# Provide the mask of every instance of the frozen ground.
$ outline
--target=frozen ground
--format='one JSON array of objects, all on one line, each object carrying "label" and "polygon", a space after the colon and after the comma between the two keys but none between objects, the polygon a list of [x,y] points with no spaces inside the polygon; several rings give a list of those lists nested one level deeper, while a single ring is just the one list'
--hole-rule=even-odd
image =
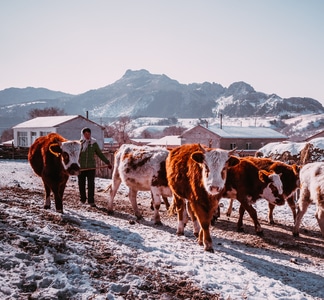
[{"label": "frozen ground", "polygon": [[[287,205],[275,209],[276,225],[271,226],[266,223],[267,205],[263,199],[256,203],[256,207],[264,232],[264,237],[256,236],[248,215],[244,219],[245,233],[236,233],[237,206],[231,218],[225,217],[224,208],[216,225],[211,228],[215,253],[206,253],[196,242],[189,222],[183,237],[176,236],[176,216],[169,216],[163,205],[161,211],[162,226],[153,225],[151,220],[152,212],[149,208],[150,194],[141,192],[138,200],[145,219],[137,222],[132,212],[125,187],[121,187],[115,202],[115,215],[109,216],[105,208],[107,196],[104,190],[111,180],[96,178],[96,209],[79,203],[76,178],[71,176],[65,193],[63,215],[56,213],[52,202],[52,210],[42,209],[43,191],[41,180],[34,174],[26,161],[0,161],[0,299],[258,299],[324,299],[324,242],[314,217],[314,205],[309,210],[303,220],[300,238],[294,238],[291,233],[292,225],[292,213]],[[222,203],[227,206],[225,198]]]}]

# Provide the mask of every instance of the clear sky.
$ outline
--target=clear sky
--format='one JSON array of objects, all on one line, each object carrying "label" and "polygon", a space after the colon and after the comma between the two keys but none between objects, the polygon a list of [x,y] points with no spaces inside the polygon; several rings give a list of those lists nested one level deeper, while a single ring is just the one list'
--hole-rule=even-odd
[{"label": "clear sky", "polygon": [[53,90],[76,94],[99,88],[113,83],[122,77],[127,69],[135,70],[144,69],[153,74],[163,74],[182,83],[216,82],[227,88],[232,82],[243,81],[253,86],[255,90],[270,94],[275,93],[282,97],[312,97],[324,103],[324,0],[318,0],[136,0],[0,0],[0,90],[11,87],[43,87]]}]

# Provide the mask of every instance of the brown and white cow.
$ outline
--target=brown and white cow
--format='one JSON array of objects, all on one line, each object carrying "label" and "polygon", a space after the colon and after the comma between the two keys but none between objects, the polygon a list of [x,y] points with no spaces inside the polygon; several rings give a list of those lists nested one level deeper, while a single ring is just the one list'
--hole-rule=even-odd
[{"label": "brown and white cow", "polygon": [[150,191],[153,199],[154,217],[154,224],[161,224],[159,210],[161,203],[161,197],[171,197],[172,195],[171,191],[167,183],[165,164],[166,159],[169,153],[167,149],[160,147],[138,146],[129,144],[123,144],[115,154],[114,161],[114,167],[112,175],[112,182],[108,189],[110,194],[108,201],[108,210],[111,214],[113,211],[113,201],[119,187],[122,182],[129,187],[129,198],[136,216],[138,219],[142,218],[142,215],[138,208],[136,198],[138,191]]},{"label": "brown and white cow", "polygon": [[185,201],[188,200],[189,210],[194,217],[198,220],[200,227],[198,242],[200,245],[204,245],[204,249],[213,253],[212,240],[210,234],[209,228],[213,213],[217,207],[219,198],[225,185],[227,164],[230,157],[231,152],[220,149],[204,149],[198,144],[187,144],[178,147],[171,150],[169,155],[166,161],[167,177],[169,185],[173,194],[174,205],[176,206],[178,215],[178,225],[177,234],[184,234],[185,217]]},{"label": "brown and white cow", "polygon": [[46,136],[43,136],[36,139],[29,149],[28,158],[30,164],[35,173],[42,178],[45,190],[45,201],[44,208],[49,209],[51,205],[50,196],[51,191],[53,192],[55,201],[56,211],[62,213],[63,213],[63,205],[62,201],[63,195],[69,175],[78,175],[80,171],[79,158],[81,147],[80,141],[70,141],[55,133],[51,133]]},{"label": "brown and white cow", "polygon": [[[287,202],[291,209],[293,216],[294,221],[296,217],[296,207],[294,199],[294,193],[299,187],[299,175],[300,167],[295,164],[293,165],[289,165],[285,163],[279,161],[275,161],[269,158],[249,157],[244,157],[253,163],[261,170],[265,170],[269,172],[273,171],[277,174],[281,174],[280,178],[282,182],[283,188],[283,197]],[[274,224],[273,212],[275,205],[269,202],[268,204],[269,208],[268,216],[268,220],[270,224]],[[226,215],[229,216],[231,215],[233,199],[231,199]]]},{"label": "brown and white cow", "polygon": [[227,197],[231,199],[236,199],[240,202],[239,215],[237,226],[238,231],[243,231],[243,217],[245,210],[248,212],[254,223],[256,234],[261,235],[263,231],[257,217],[257,213],[252,204],[261,198],[265,199],[270,203],[274,205],[284,205],[283,188],[280,176],[273,171],[268,172],[260,169],[248,159],[244,158],[240,158],[240,163],[233,166],[229,165],[227,172],[227,177],[223,197]]},{"label": "brown and white cow", "polygon": [[306,212],[308,207],[312,202],[316,204],[316,211],[315,216],[319,225],[321,232],[324,238],[324,162],[313,162],[305,165],[301,168],[300,175],[300,182],[301,186],[300,195],[298,202],[297,214],[295,224],[293,231],[293,236],[299,236],[299,230],[302,218]]}]

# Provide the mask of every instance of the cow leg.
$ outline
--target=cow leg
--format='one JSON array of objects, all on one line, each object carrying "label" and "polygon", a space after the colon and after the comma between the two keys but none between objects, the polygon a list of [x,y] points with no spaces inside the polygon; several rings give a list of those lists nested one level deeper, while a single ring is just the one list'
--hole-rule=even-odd
[{"label": "cow leg", "polygon": [[50,209],[51,205],[50,195],[51,191],[50,187],[44,182],[45,194],[44,205],[44,209]]},{"label": "cow leg", "polygon": [[226,214],[227,217],[230,217],[232,212],[233,205],[234,199],[229,199],[229,204]]},{"label": "cow leg", "polygon": [[154,210],[154,224],[158,225],[162,225],[162,223],[160,219],[159,208],[160,210],[161,201],[161,197],[158,191],[154,190],[156,189],[152,187],[152,189],[151,194],[153,198],[152,200],[154,204],[153,206]]},{"label": "cow leg", "polygon": [[162,197],[162,198],[167,210],[169,209],[170,205],[167,197],[163,196]]},{"label": "cow leg", "polygon": [[294,199],[294,196],[291,196],[287,198],[287,202],[292,212],[294,221],[296,220],[296,214],[297,216],[296,209],[296,203]]},{"label": "cow leg", "polygon": [[143,218],[141,213],[138,208],[137,201],[137,190],[131,189],[130,187],[129,192],[129,198],[134,211],[135,215],[137,218],[139,220]]},{"label": "cow leg", "polygon": [[173,195],[173,205],[175,205],[177,213],[177,220],[178,222],[176,235],[184,235],[184,228],[187,222],[187,212],[185,206],[184,200],[181,198],[175,195]]},{"label": "cow leg", "polygon": [[113,214],[113,201],[117,192],[118,189],[121,183],[121,180],[119,176],[114,176],[114,179],[113,177],[112,182],[109,188],[109,192],[108,203],[107,207],[108,211],[109,214]]},{"label": "cow leg", "polygon": [[319,225],[323,238],[324,236],[324,205],[323,200],[321,197],[321,202],[319,202],[316,211],[315,216]]},{"label": "cow leg", "polygon": [[275,224],[273,217],[273,213],[275,206],[274,204],[270,203],[268,203],[269,210],[268,213],[268,223],[271,224]]},{"label": "cow leg", "polygon": [[257,214],[256,210],[252,206],[248,204],[244,205],[241,204],[239,210],[239,220],[237,226],[239,232],[244,232],[243,225],[243,217],[245,210],[248,212],[254,223],[255,229],[257,235],[263,235],[263,231],[259,222],[258,221]]},{"label": "cow leg", "polygon": [[210,252],[214,252],[212,244],[212,241],[209,228],[210,224],[210,218],[208,218],[208,214],[204,212],[202,214],[202,209],[198,215],[199,216],[198,219],[200,225],[200,229],[198,239],[198,244],[200,245],[204,245],[204,250]]},{"label": "cow leg", "polygon": [[193,223],[193,232],[194,234],[198,239],[200,231],[200,226],[198,221],[194,213],[193,212],[189,202],[187,200],[187,211]]},{"label": "cow leg", "polygon": [[298,201],[297,213],[295,223],[293,230],[293,236],[298,237],[299,235],[299,230],[301,222],[302,219],[307,210],[307,209],[311,202],[310,197],[310,193],[308,189],[306,188],[305,188],[301,190],[300,197]]}]

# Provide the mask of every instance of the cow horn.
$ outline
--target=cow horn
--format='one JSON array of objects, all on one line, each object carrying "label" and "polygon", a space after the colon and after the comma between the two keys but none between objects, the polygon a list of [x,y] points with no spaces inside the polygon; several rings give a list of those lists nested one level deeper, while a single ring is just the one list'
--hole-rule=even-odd
[{"label": "cow horn", "polygon": [[57,143],[53,143],[55,144],[51,144],[49,147],[49,151],[54,155],[57,157],[61,156],[60,155],[60,153],[58,152],[53,151],[51,148],[54,146],[59,146],[59,144]]}]

